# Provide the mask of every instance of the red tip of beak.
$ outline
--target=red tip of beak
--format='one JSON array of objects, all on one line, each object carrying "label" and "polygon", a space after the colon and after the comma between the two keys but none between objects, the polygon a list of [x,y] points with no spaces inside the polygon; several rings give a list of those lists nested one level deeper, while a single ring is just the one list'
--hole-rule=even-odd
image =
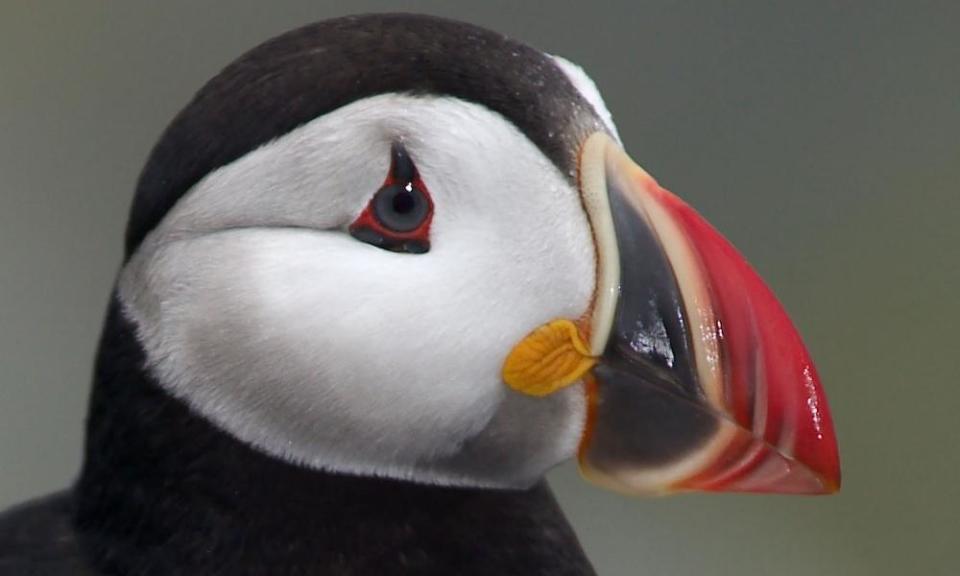
[{"label": "red tip of beak", "polygon": [[713,308],[724,376],[722,412],[738,426],[731,439],[712,463],[695,476],[686,480],[680,488],[703,490],[823,494],[835,492],[840,486],[839,456],[831,415],[817,372],[800,336],[775,296],[748,263],[724,237],[689,206],[677,197],[653,184],[652,195],[684,231],[702,268]]}]

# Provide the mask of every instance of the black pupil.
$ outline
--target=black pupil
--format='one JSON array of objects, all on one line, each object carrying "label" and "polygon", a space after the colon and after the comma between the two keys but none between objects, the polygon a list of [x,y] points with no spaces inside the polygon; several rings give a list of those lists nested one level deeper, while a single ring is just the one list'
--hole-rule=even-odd
[{"label": "black pupil", "polygon": [[413,211],[416,206],[416,199],[411,191],[402,190],[393,197],[392,203],[393,211],[401,215],[406,215]]}]

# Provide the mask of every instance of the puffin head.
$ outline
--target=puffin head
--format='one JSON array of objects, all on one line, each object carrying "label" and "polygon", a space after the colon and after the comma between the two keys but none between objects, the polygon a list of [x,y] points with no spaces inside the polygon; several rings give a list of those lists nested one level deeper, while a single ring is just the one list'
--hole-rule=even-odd
[{"label": "puffin head", "polygon": [[591,80],[575,65],[480,28],[426,16],[376,15],[326,21],[277,37],[241,57],[206,85],[163,134],[141,175],[128,229],[127,255],[116,290],[123,314],[134,326],[149,372],[162,389],[235,438],[272,457],[317,470],[445,485],[523,489],[565,459],[578,458],[586,476],[614,489],[640,493],[698,490],[831,492],[840,481],[831,417],[815,370],[796,331],[770,291],[725,239],[682,201],[665,190],[623,153],[611,117]]}]

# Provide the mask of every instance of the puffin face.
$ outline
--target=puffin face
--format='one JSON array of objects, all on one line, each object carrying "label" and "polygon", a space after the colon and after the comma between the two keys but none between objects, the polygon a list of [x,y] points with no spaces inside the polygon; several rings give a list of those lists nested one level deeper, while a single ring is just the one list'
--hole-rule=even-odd
[{"label": "puffin face", "polygon": [[[511,488],[527,487],[564,459],[577,457],[585,476],[613,489],[634,493],[710,490],[827,493],[839,487],[839,466],[832,422],[815,369],[798,334],[771,292],[730,244],[687,205],[665,190],[625,155],[597,89],[578,67],[479,29],[423,17],[376,16],[325,23],[325,49],[304,50],[314,32],[293,33],[291,58],[277,59],[282,43],[269,44],[248,63],[224,74],[239,124],[217,107],[214,121],[199,123],[188,109],[155,153],[156,166],[180,166],[193,182],[163,210],[157,193],[169,180],[148,164],[135,205],[132,248],[116,291],[158,384],[229,434],[277,458],[317,469],[446,485]],[[284,88],[310,84],[310,66],[346,77],[326,92],[310,87],[329,109],[274,132],[248,136],[248,123],[277,124],[307,98],[278,92],[245,99],[236,77],[266,69],[255,81]],[[376,39],[415,57],[390,61],[383,75],[358,67],[370,50],[364,43]],[[191,160],[174,163],[178,141],[214,158],[212,171],[191,176]],[[463,58],[499,53],[496,66],[463,67]],[[256,143],[241,153],[217,153],[232,146],[231,136]],[[314,62],[337,51],[356,68]],[[328,96],[345,87],[367,86],[363,95]],[[214,100],[203,92],[191,107],[202,110]],[[197,122],[213,135],[180,129]],[[290,66],[287,77],[272,66]]]},{"label": "puffin face", "polygon": [[360,100],[304,125],[208,175],[184,196],[138,251],[123,272],[119,295],[137,326],[158,381],[230,433],[280,457],[313,466],[364,474],[382,474],[445,483],[526,484],[575,451],[585,418],[584,392],[574,387],[542,400],[505,387],[500,370],[513,345],[532,328],[558,317],[579,317],[587,311],[595,286],[595,248],[578,189],[509,121],[481,106],[451,98],[387,94]]}]

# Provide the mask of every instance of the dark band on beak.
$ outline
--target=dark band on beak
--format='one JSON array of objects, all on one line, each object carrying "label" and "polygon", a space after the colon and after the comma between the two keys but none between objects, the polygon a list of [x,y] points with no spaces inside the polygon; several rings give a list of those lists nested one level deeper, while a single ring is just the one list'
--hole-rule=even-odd
[{"label": "dark band on beak", "polygon": [[621,266],[620,283],[621,296],[618,300],[611,334],[599,364],[594,370],[597,381],[602,383],[594,403],[591,459],[603,467],[663,465],[700,446],[715,432],[716,423],[713,417],[694,407],[704,399],[694,371],[695,362],[684,304],[672,267],[652,229],[632,207],[621,189],[623,182],[608,180],[607,185],[616,238],[622,261],[641,264]]}]

